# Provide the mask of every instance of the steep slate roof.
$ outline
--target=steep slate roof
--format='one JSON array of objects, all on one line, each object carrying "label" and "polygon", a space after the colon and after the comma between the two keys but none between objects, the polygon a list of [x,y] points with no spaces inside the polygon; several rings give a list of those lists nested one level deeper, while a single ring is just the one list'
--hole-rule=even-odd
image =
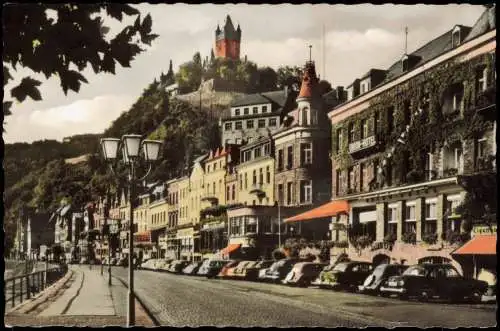
[{"label": "steep slate roof", "polygon": [[285,105],[286,99],[285,93],[282,89],[277,91],[274,91],[262,93],[258,93],[245,95],[235,100],[231,105],[231,107],[235,107],[242,106],[258,104],[270,103],[274,103],[282,107]]},{"label": "steep slate roof", "polygon": [[478,36],[488,31],[496,28],[496,18],[495,5],[492,8],[486,9],[473,26],[467,37],[463,40],[466,42],[477,37]]}]

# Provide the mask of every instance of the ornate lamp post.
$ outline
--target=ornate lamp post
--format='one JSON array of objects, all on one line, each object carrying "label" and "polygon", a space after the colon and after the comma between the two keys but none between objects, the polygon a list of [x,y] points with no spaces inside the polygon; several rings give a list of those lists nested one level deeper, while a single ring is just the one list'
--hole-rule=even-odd
[{"label": "ornate lamp post", "polygon": [[[135,201],[135,186],[137,182],[141,182],[149,175],[153,162],[157,160],[162,142],[153,140],[143,140],[141,143],[141,135],[128,134],[123,136],[121,140],[116,138],[101,138],[101,144],[103,155],[106,161],[116,161],[119,149],[121,149],[124,164],[128,167],[129,196],[130,210],[129,233],[129,247],[128,266],[129,270],[128,277],[128,301],[127,326],[133,326],[135,323],[135,303],[134,299],[133,248],[134,219],[133,214],[133,201]],[[136,171],[135,167],[139,161],[141,148],[145,160],[149,164],[149,168],[146,174],[140,178],[136,178]],[[112,163],[110,163],[111,172],[116,176],[116,173],[113,168]]]}]

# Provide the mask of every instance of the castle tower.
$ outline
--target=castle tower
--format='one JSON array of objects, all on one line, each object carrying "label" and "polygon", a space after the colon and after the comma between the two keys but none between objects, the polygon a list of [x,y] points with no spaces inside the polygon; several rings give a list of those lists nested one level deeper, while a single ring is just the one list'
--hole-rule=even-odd
[{"label": "castle tower", "polygon": [[319,114],[318,113],[321,108],[321,97],[318,92],[318,87],[319,79],[316,74],[315,67],[315,63],[309,59],[305,66],[300,91],[296,100],[298,107],[298,123],[302,126],[313,126],[318,125]]},{"label": "castle tower", "polygon": [[239,59],[240,55],[241,29],[239,25],[236,30],[229,15],[227,15],[226,19],[225,24],[222,30],[220,28],[218,24],[215,33],[215,56],[218,57],[234,59]]}]

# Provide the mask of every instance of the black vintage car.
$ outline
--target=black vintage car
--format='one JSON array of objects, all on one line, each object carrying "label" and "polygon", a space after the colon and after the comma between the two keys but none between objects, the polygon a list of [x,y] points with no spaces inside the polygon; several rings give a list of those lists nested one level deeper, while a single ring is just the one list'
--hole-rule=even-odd
[{"label": "black vintage car", "polygon": [[358,288],[372,271],[372,265],[368,262],[350,261],[348,262],[343,262],[333,265],[326,266],[317,278],[310,284],[319,286],[320,288],[327,287],[335,289],[345,289],[357,292],[359,288]]},{"label": "black vintage car", "polygon": [[402,274],[408,267],[408,265],[396,264],[379,264],[373,271],[364,281],[363,284],[359,286],[359,291],[366,294],[375,294],[379,293],[381,287],[385,282],[389,278],[393,276],[398,276]]},{"label": "black vintage car", "polygon": [[402,299],[406,299],[410,297],[416,297],[423,301],[437,297],[443,299],[454,301],[461,301],[467,298],[475,302],[480,302],[482,296],[486,291],[488,286],[486,282],[473,279],[467,279],[461,276],[457,270],[451,264],[422,264],[409,267],[401,276],[394,276],[389,278],[380,288],[381,292],[388,295],[392,294],[396,294]]}]

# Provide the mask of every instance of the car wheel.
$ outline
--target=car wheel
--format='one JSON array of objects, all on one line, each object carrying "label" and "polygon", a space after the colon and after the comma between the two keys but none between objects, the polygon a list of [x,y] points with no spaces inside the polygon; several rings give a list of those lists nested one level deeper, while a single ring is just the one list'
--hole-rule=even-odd
[{"label": "car wheel", "polygon": [[431,296],[428,290],[422,290],[419,296],[419,301],[423,302],[427,302]]},{"label": "car wheel", "polygon": [[379,295],[382,297],[386,298],[390,296],[389,293],[385,292],[381,292],[383,291],[379,292]]},{"label": "car wheel", "polygon": [[408,295],[406,294],[399,294],[398,297],[400,300],[406,300],[408,299]]},{"label": "car wheel", "polygon": [[351,285],[349,289],[350,291],[350,292],[354,293],[358,293],[359,291],[359,289],[357,285],[352,285],[352,287]]},{"label": "car wheel", "polygon": [[482,299],[482,294],[479,290],[475,290],[471,293],[470,297],[470,301],[473,303],[478,304],[476,303],[481,303]]}]

